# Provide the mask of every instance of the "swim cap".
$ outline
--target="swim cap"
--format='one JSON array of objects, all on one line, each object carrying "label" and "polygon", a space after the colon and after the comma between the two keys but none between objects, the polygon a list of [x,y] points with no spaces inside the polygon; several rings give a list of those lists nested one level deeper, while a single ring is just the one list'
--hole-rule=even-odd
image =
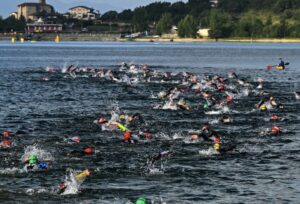
[{"label": "swim cap", "polygon": [[47,169],[47,164],[42,162],[43,163],[39,163],[38,168],[41,169]]},{"label": "swim cap", "polygon": [[215,143],[221,143],[221,141],[220,137],[214,137],[213,140]]},{"label": "swim cap", "polygon": [[107,122],[105,118],[100,118],[98,121],[99,124],[103,124],[103,123]]},{"label": "swim cap", "polygon": [[89,147],[87,148],[85,148],[84,151],[86,154],[91,154],[93,151],[93,149]]},{"label": "swim cap", "polygon": [[147,202],[145,198],[138,198],[135,203],[136,204],[147,204]]},{"label": "swim cap", "polygon": [[271,118],[271,120],[278,120],[278,116],[276,115],[272,115]]},{"label": "swim cap", "polygon": [[2,135],[5,137],[9,137],[10,135],[9,131],[6,131],[6,130],[2,132]]},{"label": "swim cap", "polygon": [[230,102],[233,100],[233,97],[229,95],[226,97],[226,99],[229,103]]},{"label": "swim cap", "polygon": [[185,104],[185,102],[183,101],[179,101],[178,104],[180,106],[184,106]]},{"label": "swim cap", "polygon": [[120,120],[121,119],[125,119],[125,115],[124,114],[120,114],[122,115],[119,115]]},{"label": "swim cap", "polygon": [[87,176],[89,176],[91,173],[92,172],[88,169],[85,170],[81,173],[83,173]]},{"label": "swim cap", "polygon": [[267,110],[267,106],[264,104],[260,106],[260,110],[264,111]]},{"label": "swim cap", "polygon": [[213,146],[216,151],[219,151],[220,149],[220,144],[219,143],[215,143],[214,146]]},{"label": "swim cap", "polygon": [[273,126],[271,130],[272,133],[279,133],[280,132],[280,128],[276,126]]},{"label": "swim cap", "polygon": [[207,109],[209,106],[206,102],[203,106],[204,109]]},{"label": "swim cap", "polygon": [[225,90],[225,86],[224,85],[220,85],[218,88],[218,90]]},{"label": "swim cap", "polygon": [[78,143],[80,143],[80,138],[78,137],[73,137],[72,136],[71,141]]},{"label": "swim cap", "polygon": [[9,146],[11,145],[11,141],[7,140],[3,140],[5,141],[2,141],[2,145]]},{"label": "swim cap", "polygon": [[198,139],[198,135],[197,134],[193,134],[192,136],[191,134],[191,139],[193,140],[197,140]]},{"label": "swim cap", "polygon": [[29,157],[29,160],[37,160],[37,156],[35,154],[31,154]]},{"label": "swim cap", "polygon": [[30,155],[28,160],[29,164],[36,164],[37,162],[37,156],[33,154],[31,155]]},{"label": "swim cap", "polygon": [[124,140],[130,140],[131,136],[131,132],[127,131],[125,131],[123,135],[124,136]]}]

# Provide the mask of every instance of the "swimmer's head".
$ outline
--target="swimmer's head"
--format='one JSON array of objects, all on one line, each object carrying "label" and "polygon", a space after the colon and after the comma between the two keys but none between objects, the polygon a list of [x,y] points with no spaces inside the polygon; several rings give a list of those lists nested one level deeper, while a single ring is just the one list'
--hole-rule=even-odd
[{"label": "swimmer's head", "polygon": [[276,134],[280,132],[280,128],[276,126],[274,126],[271,128],[271,132],[274,134]]},{"label": "swimmer's head", "polygon": [[220,151],[220,143],[215,143],[213,147],[215,149],[213,150]]},{"label": "swimmer's head", "polygon": [[102,124],[107,122],[105,118],[100,118],[98,121],[99,124]]},{"label": "swimmer's head", "polygon": [[135,203],[136,204],[147,204],[147,203],[146,199],[141,197],[142,198],[138,198]]},{"label": "swimmer's head", "polygon": [[9,137],[10,135],[9,131],[6,130],[2,132],[3,137]]},{"label": "swimmer's head", "polygon": [[126,131],[123,133],[124,139],[125,140],[130,140],[131,138],[131,132],[130,131]]},{"label": "swimmer's head", "polygon": [[221,143],[221,138],[219,136],[215,136],[213,139],[214,143]]},{"label": "swimmer's head", "polygon": [[87,154],[91,154],[93,151],[94,150],[90,147],[88,147],[84,149],[84,152]]},{"label": "swimmer's head", "polygon": [[78,143],[80,143],[80,138],[78,137],[73,137],[72,136],[71,141]]}]

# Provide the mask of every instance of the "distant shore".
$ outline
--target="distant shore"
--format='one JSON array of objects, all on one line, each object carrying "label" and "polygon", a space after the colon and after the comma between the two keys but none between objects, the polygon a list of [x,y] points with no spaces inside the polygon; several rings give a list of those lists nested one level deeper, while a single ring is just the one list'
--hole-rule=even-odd
[{"label": "distant shore", "polygon": [[[96,41],[103,42],[125,42],[129,41],[136,42],[184,42],[188,43],[199,42],[216,42],[216,39],[204,38],[184,38],[158,37],[160,38],[154,37],[146,37],[127,39],[129,38],[120,38],[120,34],[101,34],[79,33],[81,34],[75,33],[71,34],[59,34],[61,42],[68,41],[66,42],[75,41],[85,41],[98,42]],[[226,38],[222,39],[218,39],[217,42],[242,42],[249,43],[253,42],[264,43],[300,43],[300,38],[254,38]],[[37,34],[30,41],[53,41],[58,34]],[[18,36],[0,34],[0,41],[11,41],[12,36],[16,38],[16,41],[24,35],[16,35]]]}]

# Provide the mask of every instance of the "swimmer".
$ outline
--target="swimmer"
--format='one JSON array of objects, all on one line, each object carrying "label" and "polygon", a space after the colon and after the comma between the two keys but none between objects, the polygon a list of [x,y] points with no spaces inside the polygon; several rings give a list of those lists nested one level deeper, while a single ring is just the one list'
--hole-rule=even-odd
[{"label": "swimmer", "polygon": [[135,203],[136,204],[149,204],[152,202],[148,202],[146,198],[141,197],[137,199]]},{"label": "swimmer", "polygon": [[156,162],[163,159],[164,158],[171,157],[173,155],[173,151],[171,150],[166,150],[168,151],[163,151],[161,152],[157,155],[156,155],[150,159],[150,163],[149,161],[150,166],[153,166],[155,162]]},{"label": "swimmer", "polygon": [[132,133],[129,131],[125,131],[123,134],[123,142],[129,144],[134,144],[138,142],[138,140],[136,139],[132,139]]},{"label": "swimmer", "polygon": [[[75,175],[75,178],[76,182],[82,183],[85,179],[86,177],[90,176],[91,172],[90,168],[85,170]],[[56,193],[60,194],[64,193],[67,188],[71,183],[70,182],[72,181],[65,181],[61,183],[58,188],[58,192]]]},{"label": "swimmer", "polygon": [[186,101],[184,100],[186,99],[180,99],[178,103],[177,104],[178,107],[183,110],[190,110],[190,108]]},{"label": "swimmer", "polygon": [[39,161],[36,155],[35,154],[31,154],[25,162],[24,160],[25,167],[24,167],[27,171],[30,170],[42,170],[47,169],[47,164]]},{"label": "swimmer", "polygon": [[95,152],[95,150],[94,149],[90,147],[87,147],[82,150],[74,150],[67,154],[67,156],[76,157],[80,157],[94,154]]},{"label": "swimmer", "polygon": [[221,145],[221,138],[218,136],[217,136],[213,138],[214,143],[213,146],[214,150],[220,154],[222,154],[233,151],[236,149],[236,145],[231,145],[225,148]]},{"label": "swimmer", "polygon": [[300,92],[296,91],[294,93],[296,99],[299,100],[300,100]]},{"label": "swimmer", "polygon": [[233,121],[233,120],[230,116],[226,115],[222,116],[219,120],[220,122],[226,124],[234,122]]}]

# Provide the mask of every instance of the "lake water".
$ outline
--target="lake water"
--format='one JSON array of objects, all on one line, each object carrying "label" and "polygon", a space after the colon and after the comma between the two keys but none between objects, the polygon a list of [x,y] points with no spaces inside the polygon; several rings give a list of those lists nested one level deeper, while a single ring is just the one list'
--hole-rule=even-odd
[{"label": "lake water", "polygon": [[[299,90],[300,44],[262,43],[95,43],[91,42],[47,43],[39,42],[35,43],[13,44],[6,42],[0,42],[0,131],[7,130],[18,134],[12,135],[13,146],[7,149],[0,149],[0,179],[0,201],[14,202],[85,203],[132,203],[139,197],[145,197],[155,203],[299,203],[300,193],[300,129],[299,124],[300,102],[294,99],[293,91]],[[228,125],[220,124],[212,124],[213,128],[221,135],[224,142],[237,144],[237,152],[220,156],[198,154],[212,145],[205,142],[193,143],[187,142],[188,132],[199,129],[204,123],[216,120],[220,115],[207,115],[203,109],[203,101],[192,92],[185,93],[184,97],[191,103],[192,111],[153,109],[160,101],[151,96],[175,86],[178,82],[162,83],[138,83],[134,87],[82,74],[74,78],[60,72],[48,73],[45,70],[48,65],[60,71],[64,67],[74,64],[80,67],[87,67],[117,70],[122,62],[148,65],[161,72],[177,72],[188,71],[196,74],[201,78],[205,74],[219,74],[225,77],[228,72],[234,71],[240,76],[256,87],[258,78],[263,78],[265,82],[264,90],[272,95],[284,105],[284,109],[265,112],[251,111],[261,98],[253,95],[237,99],[237,104],[230,113],[234,119],[234,123]],[[110,112],[113,108],[127,114],[141,113],[155,138],[130,145],[122,143],[122,133],[118,131],[103,131],[100,126],[92,122],[100,117],[110,118]],[[52,157],[47,172],[23,172],[21,158],[24,153],[25,148],[35,144]],[[65,177],[67,169],[82,170],[87,168],[93,169],[92,175],[82,184],[79,192],[73,195],[59,195],[54,191]],[[171,147],[174,153],[157,173],[144,171],[148,158]],[[259,136],[259,133],[275,124],[285,130],[279,136]],[[279,56],[290,64],[285,71],[267,70],[266,65],[277,64]],[[70,152],[83,149],[90,146],[96,150],[96,154],[85,156],[69,156]],[[273,114],[277,114],[287,120],[276,123],[267,120]],[[75,136],[81,137],[81,144],[70,143],[68,139]],[[50,80],[44,81],[45,76]]]}]

